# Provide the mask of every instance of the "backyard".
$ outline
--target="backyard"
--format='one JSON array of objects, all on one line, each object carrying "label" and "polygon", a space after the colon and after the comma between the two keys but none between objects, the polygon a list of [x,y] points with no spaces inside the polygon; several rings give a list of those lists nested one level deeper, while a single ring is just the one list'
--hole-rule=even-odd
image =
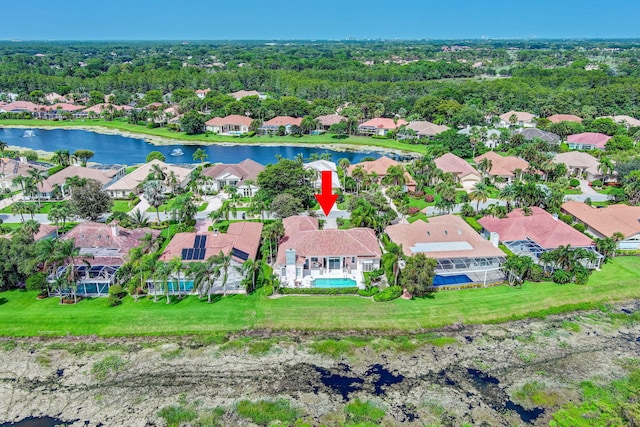
[{"label": "backyard", "polygon": [[439,292],[431,297],[409,301],[399,299],[389,303],[376,303],[368,299],[352,296],[284,297],[269,299],[260,291],[248,296],[238,295],[215,298],[213,305],[192,295],[179,301],[174,298],[168,306],[163,299],[154,304],[150,298],[135,302],[128,296],[119,307],[110,307],[107,298],[87,299],[75,305],[60,305],[58,298],[36,299],[36,293],[17,290],[0,293],[0,334],[8,336],[35,336],[86,335],[95,334],[101,336],[210,334],[250,329],[299,330],[415,330],[438,327],[459,322],[464,323],[497,322],[533,316],[539,316],[578,309],[586,309],[610,302],[640,298],[640,257],[618,257],[591,276],[588,285],[560,285],[549,282],[526,283],[520,288],[501,286],[490,288]]}]

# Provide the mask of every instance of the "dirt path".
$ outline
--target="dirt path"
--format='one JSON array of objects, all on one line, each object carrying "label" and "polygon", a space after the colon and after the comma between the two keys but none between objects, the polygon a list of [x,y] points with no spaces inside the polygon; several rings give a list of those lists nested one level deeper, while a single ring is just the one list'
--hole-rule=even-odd
[{"label": "dirt path", "polygon": [[[640,310],[640,302],[600,311],[494,325],[460,326],[437,331],[419,346],[397,346],[398,338],[369,337],[366,346],[351,337],[342,342],[353,344],[341,356],[333,357],[313,351],[314,346],[326,338],[292,334],[284,337],[251,337],[251,332],[231,338],[226,344],[206,344],[194,339],[107,339],[85,338],[45,340],[29,339],[0,342],[0,422],[17,420],[29,416],[53,416],[66,420],[77,420],[73,426],[161,426],[165,423],[157,414],[160,409],[183,401],[202,409],[224,407],[223,425],[252,425],[234,412],[234,405],[243,398],[250,400],[284,398],[304,414],[304,419],[313,425],[339,425],[344,422],[344,405],[353,399],[370,400],[385,411],[384,425],[408,424],[472,425],[547,425],[554,409],[576,396],[579,381],[596,377],[604,383],[626,374],[619,361],[640,355],[640,324],[631,317]],[[551,408],[538,408],[526,399],[514,397],[524,384],[533,382],[542,383]],[[409,343],[421,337],[407,337]]]}]

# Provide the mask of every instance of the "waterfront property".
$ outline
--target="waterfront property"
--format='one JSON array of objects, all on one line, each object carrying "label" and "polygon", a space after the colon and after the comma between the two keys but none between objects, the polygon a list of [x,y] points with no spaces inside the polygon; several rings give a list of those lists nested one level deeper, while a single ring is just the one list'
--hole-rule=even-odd
[{"label": "waterfront property", "polygon": [[482,180],[480,173],[470,164],[461,158],[452,153],[447,153],[433,160],[437,168],[444,172],[453,174],[456,183],[461,185],[466,192],[472,191],[474,185]]},{"label": "waterfront property", "polygon": [[379,118],[374,118],[362,123],[358,127],[358,133],[365,135],[370,135],[385,136],[389,131],[397,129],[404,125],[409,124],[403,119],[399,119],[383,118],[377,117]]},{"label": "waterfront property", "polygon": [[335,124],[339,123],[343,121],[346,122],[347,118],[342,116],[338,114],[332,114],[326,115],[316,117],[316,119],[323,130],[328,131],[331,126]]},{"label": "waterfront property", "polygon": [[273,270],[284,287],[310,287],[318,284],[317,279],[349,279],[349,281],[332,281],[341,284],[354,282],[360,287],[364,286],[363,272],[376,270],[380,267],[381,249],[373,230],[366,228],[355,228],[344,230],[331,229],[320,230],[317,218],[305,216],[292,216],[283,220],[285,235],[279,246],[277,259]]},{"label": "waterfront property", "polygon": [[236,188],[239,195],[243,197],[254,197],[259,188],[257,185],[257,178],[260,172],[264,170],[264,166],[250,159],[246,159],[241,162],[236,164],[222,164],[214,165],[203,170],[202,174],[212,179],[209,184],[205,185],[206,191],[221,191],[223,188],[231,186]]},{"label": "waterfront property", "polygon": [[184,188],[190,182],[192,169],[185,167],[168,164],[156,159],[150,162],[146,163],[120,179],[106,186],[105,189],[113,198],[128,198],[131,193],[136,194],[142,192],[142,185],[149,177],[153,173],[156,165],[164,174],[166,178],[171,176],[175,178],[174,184],[170,184],[167,178],[159,181],[163,181],[163,188],[166,193],[173,189]]},{"label": "waterfront property", "polygon": [[[449,127],[444,125],[438,125],[428,121],[412,121],[406,125],[406,128],[412,130],[416,133],[416,137],[421,138],[431,138],[445,131],[449,130]],[[403,139],[399,134],[398,139]]]},{"label": "waterfront property", "polygon": [[277,134],[281,127],[283,127],[285,134],[291,134],[291,126],[300,126],[302,122],[302,118],[296,118],[288,116],[277,116],[263,123],[263,124],[259,129],[259,133],[264,134]]},{"label": "waterfront property", "polygon": [[434,280],[434,285],[455,285],[475,283],[481,283],[485,284],[503,280],[504,276],[501,270],[501,266],[506,256],[497,246],[497,240],[488,241],[481,236],[462,219],[454,214],[429,218],[429,223],[419,220],[412,223],[401,223],[388,226],[385,230],[391,241],[401,246],[404,254],[409,257],[421,252],[428,257],[436,260],[436,276]]},{"label": "waterfront property", "polygon": [[[386,175],[390,167],[400,165],[402,164],[385,156],[381,156],[380,158],[370,161],[365,161],[355,164],[350,165],[348,169],[349,175],[358,167],[360,167],[369,175],[375,176],[380,182]],[[415,181],[408,172],[404,173],[405,182],[403,187],[405,191],[415,191],[416,185]]]},{"label": "waterfront property", "polygon": [[572,216],[574,220],[583,224],[587,227],[587,231],[598,238],[612,237],[617,233],[622,233],[622,239],[617,242],[618,249],[635,250],[640,249],[640,206],[630,206],[622,204],[611,205],[606,207],[592,207],[581,202],[570,201],[565,203],[561,206],[562,211]]},{"label": "waterfront property", "polygon": [[13,180],[19,176],[25,177],[29,176],[29,171],[33,169],[37,170],[41,172],[46,172],[48,168],[36,162],[28,162],[25,158],[18,159],[4,158],[0,158],[0,187],[3,189],[8,189],[13,190],[20,187],[13,184]]},{"label": "waterfront property", "polygon": [[517,209],[511,212],[504,218],[489,216],[482,218],[478,221],[483,228],[483,233],[493,241],[500,241],[510,250],[517,255],[528,256],[538,263],[542,254],[563,246],[569,245],[573,248],[582,248],[592,251],[597,255],[597,259],[592,263],[586,263],[585,268],[598,268],[604,257],[595,250],[595,244],[591,238],[538,207],[530,207],[531,213],[527,214],[523,209]]},{"label": "waterfront property", "polygon": [[317,160],[304,164],[304,168],[308,170],[313,170],[316,174],[316,178],[314,182],[314,188],[321,188],[322,180],[322,171],[330,171],[331,173],[332,181],[331,179],[332,188],[341,188],[341,182],[338,175],[337,171],[337,167],[335,163],[331,161],[325,160]]},{"label": "waterfront property", "polygon": [[[129,230],[120,226],[115,222],[108,224],[93,222],[85,222],[79,224],[60,239],[67,240],[73,240],[75,246],[79,248],[79,258],[74,260],[73,264],[59,266],[48,278],[49,283],[54,283],[58,280],[69,275],[69,269],[73,267],[78,295],[87,296],[106,296],[111,285],[115,283],[117,270],[124,264],[126,256],[132,248],[139,246],[142,238],[149,234],[154,239],[158,238],[160,231],[143,228]],[[71,293],[70,288],[62,293]]]},{"label": "waterfront property", "polygon": [[241,135],[249,132],[249,128],[253,120],[250,117],[237,115],[229,115],[225,117],[215,117],[205,122],[205,128],[207,131],[216,133],[222,135]]},{"label": "waterfront property", "polygon": [[125,176],[126,172],[125,167],[121,166],[113,168],[104,168],[99,166],[93,167],[69,166],[46,178],[38,188],[41,199],[53,199],[59,189],[60,198],[70,195],[69,185],[67,179],[75,177],[86,179],[92,179],[97,181],[101,184],[103,189],[107,187],[112,183]]},{"label": "waterfront property", "polygon": [[[208,291],[209,294],[233,293],[243,293],[247,290],[241,285],[245,275],[241,270],[242,264],[249,259],[255,262],[259,248],[263,224],[255,222],[236,222],[230,224],[227,233],[220,233],[217,229],[211,232],[199,233],[189,232],[177,233],[171,240],[158,260],[168,262],[178,259],[187,264],[195,262],[204,262],[215,256],[222,255],[229,258],[226,271],[221,266],[220,274]],[[194,278],[183,272],[177,273],[173,272],[166,282],[167,291],[163,291],[163,285],[156,279],[149,279],[148,284],[149,293],[158,295],[163,293],[178,294],[186,294],[194,292]]]}]

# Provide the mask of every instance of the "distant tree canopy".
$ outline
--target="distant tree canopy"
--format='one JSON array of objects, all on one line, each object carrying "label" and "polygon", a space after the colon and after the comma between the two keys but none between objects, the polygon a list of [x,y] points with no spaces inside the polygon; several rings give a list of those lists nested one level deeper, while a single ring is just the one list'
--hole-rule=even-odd
[{"label": "distant tree canopy", "polygon": [[161,152],[157,151],[151,151],[146,157],[146,162],[150,162],[153,160],[159,160],[163,162],[166,161],[166,157]]}]

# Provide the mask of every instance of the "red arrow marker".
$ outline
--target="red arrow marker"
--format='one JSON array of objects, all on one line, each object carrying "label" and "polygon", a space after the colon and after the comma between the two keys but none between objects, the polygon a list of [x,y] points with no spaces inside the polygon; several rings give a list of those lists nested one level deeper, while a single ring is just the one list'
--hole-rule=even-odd
[{"label": "red arrow marker", "polygon": [[327,217],[338,197],[338,194],[332,194],[332,171],[322,171],[321,180],[321,194],[314,194],[321,207]]}]

